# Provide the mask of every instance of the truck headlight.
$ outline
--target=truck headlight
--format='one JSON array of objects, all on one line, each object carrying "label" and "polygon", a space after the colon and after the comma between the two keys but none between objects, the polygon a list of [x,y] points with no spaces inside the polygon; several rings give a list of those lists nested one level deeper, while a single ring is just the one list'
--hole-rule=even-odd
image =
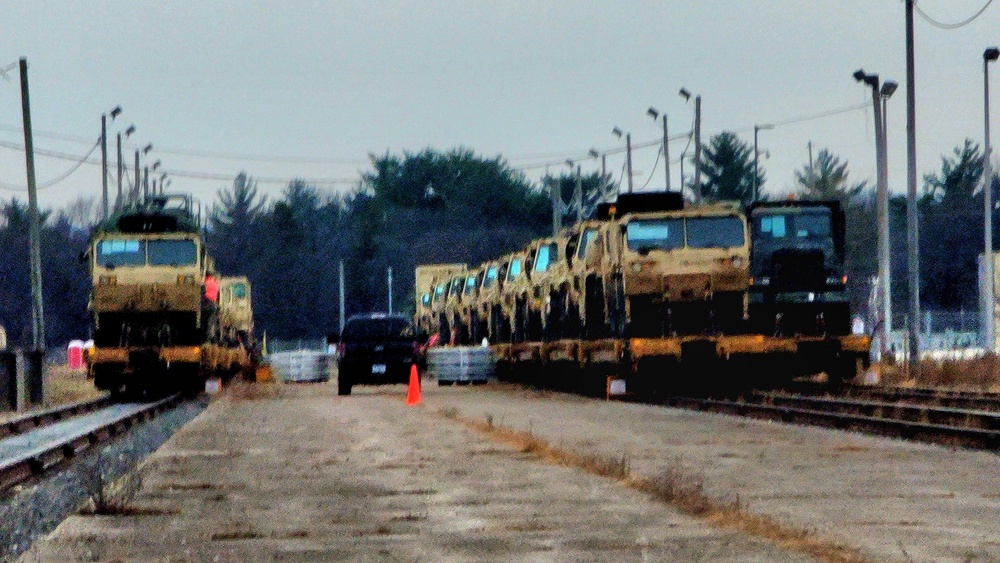
[{"label": "truck headlight", "polygon": [[117,277],[113,275],[107,276],[99,276],[98,285],[115,285],[117,282]]}]

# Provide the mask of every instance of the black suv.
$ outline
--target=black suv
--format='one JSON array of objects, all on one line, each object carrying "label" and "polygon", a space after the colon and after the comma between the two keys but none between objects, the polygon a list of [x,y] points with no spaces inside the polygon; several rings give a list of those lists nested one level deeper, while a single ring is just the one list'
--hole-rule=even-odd
[{"label": "black suv", "polygon": [[402,315],[379,313],[367,313],[350,317],[346,322],[343,332],[339,337],[338,360],[338,395],[349,395],[354,384],[384,384],[407,383],[411,367],[418,359],[419,347],[416,342],[414,329],[410,320]]}]

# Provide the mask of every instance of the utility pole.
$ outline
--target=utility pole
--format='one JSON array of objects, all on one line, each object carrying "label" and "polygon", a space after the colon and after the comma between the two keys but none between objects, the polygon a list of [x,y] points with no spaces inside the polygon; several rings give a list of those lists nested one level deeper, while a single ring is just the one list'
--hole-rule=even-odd
[{"label": "utility pole", "polygon": [[36,181],[34,165],[33,145],[26,57],[21,57],[19,63],[22,104],[22,111],[25,147],[30,229],[30,278],[32,298],[33,344],[33,354],[28,356],[26,379],[29,393],[29,402],[35,404],[41,403],[43,396],[42,357],[45,345],[40,254],[40,224],[38,210]]},{"label": "utility pole", "polygon": [[123,180],[124,170],[122,144],[122,135],[120,131],[117,134],[117,196],[115,204],[115,208],[118,209],[122,205],[123,191]]},{"label": "utility pole", "polygon": [[670,162],[668,144],[668,124],[667,113],[662,113],[663,129],[663,150],[665,174],[665,192],[671,192],[670,173]]},{"label": "utility pole", "polygon": [[143,203],[147,200],[149,196],[149,166],[143,166]]},{"label": "utility pole", "polygon": [[101,145],[102,167],[102,219],[107,219],[109,211],[109,201],[107,175],[107,138],[106,123],[107,119],[106,114],[102,114],[101,119]]},{"label": "utility pole", "polygon": [[553,237],[557,236],[561,226],[562,213],[561,208],[562,204],[561,195],[561,182],[552,177],[548,177],[548,181],[550,182],[550,190],[552,205],[552,219]]},{"label": "utility pole", "polygon": [[984,185],[983,189],[984,199],[984,281],[983,285],[983,345],[986,352],[993,353],[996,349],[995,322],[994,261],[992,226],[993,203],[992,196],[993,173],[991,167],[991,154],[989,92],[989,81],[988,66],[990,62],[1000,58],[1000,49],[993,47],[985,50],[983,56],[984,80]]},{"label": "utility pole", "polygon": [[577,221],[578,223],[582,222],[583,218],[582,176],[581,171],[581,166],[577,164],[576,171],[576,177],[575,200],[577,208]]},{"label": "utility pole", "polygon": [[695,148],[694,159],[695,173],[694,186],[696,199],[696,203],[700,205],[702,202],[702,197],[700,181],[701,177],[700,163],[701,153],[701,96],[697,94],[695,104]]},{"label": "utility pole", "polygon": [[909,287],[908,356],[909,378],[918,379],[920,370],[919,345],[920,311],[919,270],[919,242],[917,198],[916,154],[915,137],[915,91],[913,13],[915,0],[906,0],[906,55],[907,77],[907,163],[908,167],[907,180],[907,256]]},{"label": "utility pole", "polygon": [[390,315],[393,310],[393,303],[392,299],[393,297],[392,293],[393,283],[392,268],[391,266],[387,268],[388,286],[388,311]]},{"label": "utility pole", "polygon": [[809,169],[811,175],[813,171],[813,159],[812,144],[811,140],[807,142],[809,161]]},{"label": "utility pole", "polygon": [[601,154],[601,172],[602,194],[606,200],[610,194],[610,184],[607,180],[606,169],[606,154]]},{"label": "utility pole", "polygon": [[339,331],[342,335],[345,325],[345,309],[344,264],[343,260],[341,259],[338,264],[339,276]]},{"label": "utility pole", "polygon": [[626,133],[627,166],[628,188],[628,193],[632,193],[633,189],[632,155],[631,144],[631,133]]},{"label": "utility pole", "polygon": [[138,200],[141,179],[140,175],[139,160],[139,150],[135,150],[135,156],[134,171],[133,186],[130,195],[129,201],[134,202]]}]

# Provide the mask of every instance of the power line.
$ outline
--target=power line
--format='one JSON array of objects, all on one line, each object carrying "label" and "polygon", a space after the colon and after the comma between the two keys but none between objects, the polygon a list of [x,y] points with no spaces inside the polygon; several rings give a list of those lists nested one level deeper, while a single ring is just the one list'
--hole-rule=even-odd
[{"label": "power line", "polygon": [[[299,180],[314,184],[354,185],[360,178],[311,178],[266,176],[260,177],[254,176],[255,181],[264,184],[287,184],[295,180]],[[193,171],[180,169],[162,169],[167,175],[184,178],[230,181],[234,178],[235,174]],[[76,161],[80,160],[79,164],[102,165],[99,161],[89,158],[93,153],[94,148],[81,160],[79,156],[63,152],[36,148],[36,154],[58,159]],[[24,152],[24,145],[5,141],[0,141],[0,147]],[[22,190],[26,188],[5,184],[0,184],[5,189],[13,189]],[[126,175],[129,167],[124,165]]]},{"label": "power line", "polygon": [[994,0],[987,0],[984,6],[978,11],[970,17],[965,20],[955,23],[946,23],[938,21],[932,18],[922,10],[917,2],[912,3],[916,12],[925,20],[933,26],[941,29],[950,30],[958,29],[967,25],[979,17],[989,6]]},{"label": "power line", "polygon": [[[65,172],[49,181],[38,184],[35,189],[41,190],[48,188],[57,184],[67,178],[88,161],[89,158],[101,143],[99,139],[91,148],[87,154],[80,158]],[[11,191],[27,191],[27,186],[20,186],[12,184],[0,183],[0,189]]]}]

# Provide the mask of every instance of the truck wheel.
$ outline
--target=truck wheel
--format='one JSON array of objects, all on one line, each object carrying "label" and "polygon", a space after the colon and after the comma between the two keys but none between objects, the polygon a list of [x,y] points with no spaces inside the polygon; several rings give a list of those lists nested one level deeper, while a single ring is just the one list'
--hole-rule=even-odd
[{"label": "truck wheel", "polygon": [[345,396],[350,395],[352,386],[349,380],[345,378],[338,376],[338,395]]}]

